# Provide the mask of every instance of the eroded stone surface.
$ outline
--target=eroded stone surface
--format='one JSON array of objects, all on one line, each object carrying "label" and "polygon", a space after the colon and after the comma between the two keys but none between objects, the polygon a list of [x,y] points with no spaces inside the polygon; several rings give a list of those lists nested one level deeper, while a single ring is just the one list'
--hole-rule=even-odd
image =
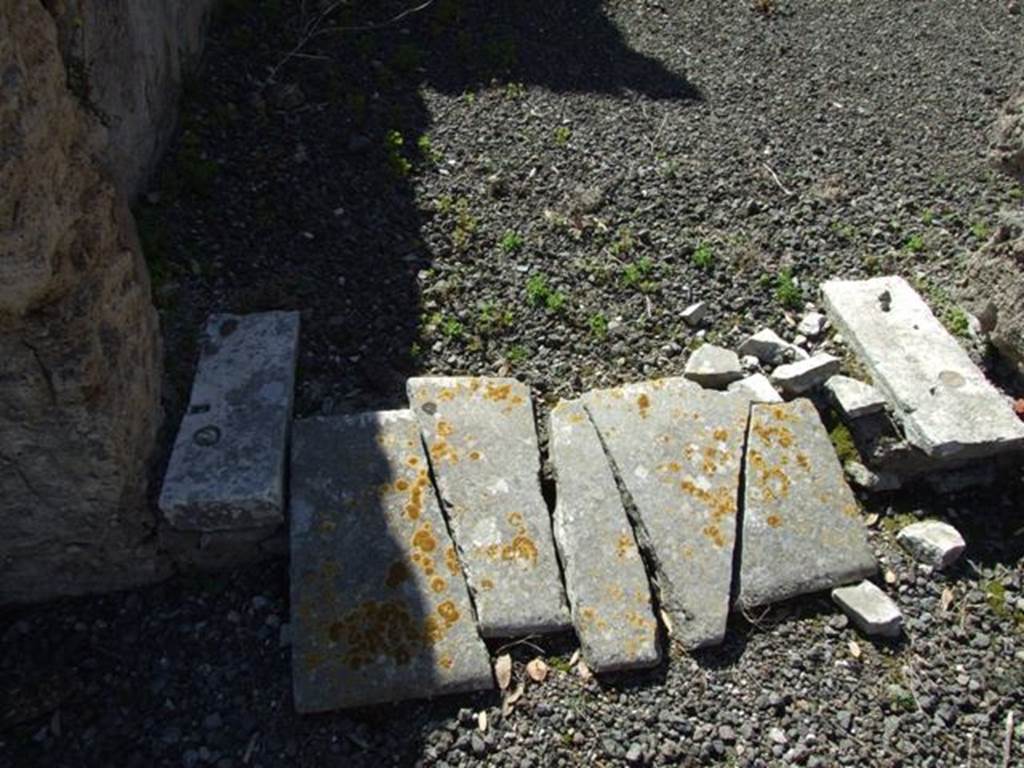
[{"label": "eroded stone surface", "polygon": [[834,403],[844,417],[848,420],[855,419],[884,410],[886,401],[875,387],[855,379],[841,375],[833,375],[826,381],[825,385]]},{"label": "eroded stone surface", "polygon": [[292,664],[295,707],[302,713],[493,687],[488,652],[475,629],[469,595],[433,489],[416,419],[410,410],[299,420],[294,425],[290,478]]},{"label": "eroded stone surface", "polygon": [[875,385],[885,396],[905,430],[909,440],[931,457],[963,459],[992,455],[1003,451],[1024,449],[1024,425],[1013,413],[1008,402],[989,382],[951,335],[945,330],[919,295],[901,277],[889,276],[860,281],[827,281],[822,287],[824,298],[834,322],[869,370]]},{"label": "eroded stone surface", "polygon": [[557,503],[554,516],[554,535],[565,570],[565,581],[574,623],[584,657],[590,668],[598,672],[653,666],[661,659],[657,641],[657,622],[652,610],[649,586],[643,562],[614,477],[597,433],[580,400],[558,402],[550,417],[550,452],[557,479]]},{"label": "eroded stone surface", "polygon": [[476,606],[481,632],[488,637],[505,637],[567,629],[570,621],[552,537],[550,516],[539,486],[539,452],[531,400],[527,386],[510,378],[431,377],[410,379],[407,384],[408,397],[418,419],[451,528]]},{"label": "eroded stone surface", "polygon": [[746,449],[745,494],[738,601],[746,608],[763,605],[857,580],[872,574],[877,569],[855,501],[826,432],[813,405],[804,398],[784,404],[753,404]]},{"label": "eroded stone surface", "polygon": [[655,571],[661,608],[668,614],[673,635],[687,648],[716,644],[724,638],[729,605],[740,468],[749,403],[745,395],[707,391],[688,381],[676,377],[586,393],[583,399],[633,504],[639,542],[649,554]]},{"label": "eroded stone surface", "polygon": [[832,590],[831,595],[834,600],[860,630],[869,636],[898,637],[902,627],[902,615],[897,605],[886,593],[869,580],[856,585],[840,587]]},{"label": "eroded stone surface", "polygon": [[299,325],[298,312],[271,312],[242,316],[213,314],[208,321],[201,344],[201,354],[188,408],[179,430],[160,498],[160,508],[170,525],[183,530],[219,530],[256,527],[283,521],[284,473],[288,432],[291,419]]}]

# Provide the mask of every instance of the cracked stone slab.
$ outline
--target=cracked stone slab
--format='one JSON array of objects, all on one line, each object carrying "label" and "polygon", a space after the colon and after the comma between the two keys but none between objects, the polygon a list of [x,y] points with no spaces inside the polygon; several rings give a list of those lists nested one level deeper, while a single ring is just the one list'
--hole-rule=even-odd
[{"label": "cracked stone slab", "polygon": [[915,290],[901,277],[889,276],[860,281],[828,281],[822,287],[824,299],[832,320],[870,372],[875,385],[887,399],[912,444],[930,456],[947,459],[963,459],[990,456],[1004,451],[1024,449],[1024,425],[1014,414],[1006,398],[1001,395],[938,320]]},{"label": "cracked stone slab", "polygon": [[557,501],[554,517],[554,535],[565,570],[565,581],[574,623],[584,657],[591,669],[602,672],[654,666],[660,659],[655,618],[646,571],[613,474],[596,430],[579,400],[559,402],[550,414],[550,452],[557,480]]},{"label": "cracked stone slab", "polygon": [[705,390],[685,379],[672,378],[589,392],[582,398],[627,493],[639,541],[652,563],[661,609],[667,614],[671,633],[688,649],[720,643],[724,639],[729,608],[740,472],[750,399],[740,394]]},{"label": "cracked stone slab", "polygon": [[783,404],[753,404],[747,438],[742,539],[738,601],[746,609],[856,581],[875,573],[877,567],[856,502],[819,415],[810,401],[802,398]]},{"label": "cracked stone slab", "polygon": [[430,377],[410,379],[407,383],[408,399],[417,417],[444,506],[475,603],[481,632],[486,637],[506,637],[562,631],[571,625],[553,540],[550,514],[541,492],[539,450],[530,392],[521,382],[506,378]]},{"label": "cracked stone slab", "polygon": [[494,687],[488,653],[474,625],[473,612],[461,568],[434,491],[416,419],[410,410],[402,410],[300,420],[294,424],[290,482],[292,671],[295,706],[299,712],[314,712]]},{"label": "cracked stone slab", "polygon": [[254,528],[283,522],[285,464],[294,393],[295,366],[299,332],[298,312],[271,312],[245,315],[210,315],[199,345],[201,354],[192,388],[189,405],[178,432],[158,503],[167,523],[178,529],[205,531]]}]

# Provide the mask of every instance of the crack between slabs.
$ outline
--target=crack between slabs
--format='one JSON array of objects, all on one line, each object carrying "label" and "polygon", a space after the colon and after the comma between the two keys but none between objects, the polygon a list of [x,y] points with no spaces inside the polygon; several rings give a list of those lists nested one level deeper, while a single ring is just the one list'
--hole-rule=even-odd
[{"label": "crack between slabs", "polygon": [[743,443],[741,451],[737,491],[734,540],[732,556],[732,572],[729,607],[731,612],[740,606],[738,602],[741,586],[743,540],[747,475],[747,453],[750,441],[750,434],[753,421],[753,411],[755,404],[752,400],[748,407]]}]

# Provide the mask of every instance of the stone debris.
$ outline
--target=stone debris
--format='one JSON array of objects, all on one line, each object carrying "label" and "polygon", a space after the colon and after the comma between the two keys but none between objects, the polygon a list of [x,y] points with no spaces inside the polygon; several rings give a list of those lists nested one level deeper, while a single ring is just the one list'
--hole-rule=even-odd
[{"label": "stone debris", "polygon": [[782,398],[772,384],[768,377],[761,373],[755,373],[738,381],[734,382],[727,387],[727,391],[740,393],[748,397],[751,402],[769,403],[782,402]]},{"label": "stone debris", "polygon": [[797,326],[797,332],[801,335],[810,339],[816,339],[825,331],[827,324],[827,319],[824,314],[817,312],[808,312],[801,320]]},{"label": "stone debris", "polygon": [[927,520],[905,526],[897,533],[897,541],[917,560],[938,569],[946,568],[959,559],[966,546],[964,539],[952,525],[936,520]]},{"label": "stone debris", "polygon": [[838,374],[830,377],[825,383],[825,388],[829,393],[832,401],[846,421],[852,420],[885,410],[886,400],[875,387],[855,379]]},{"label": "stone debris", "polygon": [[814,355],[809,358],[777,367],[771,374],[771,382],[782,390],[785,395],[791,397],[806,393],[816,388],[838,372],[841,364],[839,359],[831,355],[823,353]]},{"label": "stone debris", "polygon": [[200,345],[201,353],[188,407],[178,432],[158,505],[169,524],[178,529],[207,531],[259,527],[283,522],[285,460],[292,410],[299,327],[298,312],[271,312],[247,315],[213,315],[209,318]]},{"label": "stone debris", "polygon": [[891,472],[883,471],[874,471],[858,461],[850,460],[843,465],[844,473],[854,485],[872,492],[883,492],[897,490],[902,486],[900,478]]},{"label": "stone debris", "polygon": [[431,483],[417,422],[411,411],[403,410],[301,420],[294,425],[290,483],[292,665],[295,707],[300,712],[311,712],[493,687],[489,654],[474,625],[473,610],[457,557]]},{"label": "stone debris", "polygon": [[737,353],[743,356],[753,356],[766,365],[777,365],[794,360],[804,359],[808,356],[805,351],[786,341],[771,329],[765,328],[749,337],[738,346]]},{"label": "stone debris", "polygon": [[752,405],[745,461],[745,493],[738,601],[745,607],[751,608],[846,583],[872,575],[877,568],[857,506],[818,413],[809,400],[800,399],[784,404],[758,404]]},{"label": "stone debris", "polygon": [[833,600],[862,632],[869,636],[879,636],[892,638],[900,636],[902,625],[902,615],[896,603],[883,591],[869,580],[856,585],[840,587],[832,590],[831,595]]},{"label": "stone debris", "polygon": [[650,590],[644,565],[614,477],[596,430],[579,400],[558,402],[550,417],[550,451],[557,482],[557,501],[554,517],[554,534],[564,568],[566,588],[582,653],[591,669],[600,672],[654,666],[660,659],[657,637],[657,621],[652,611]]},{"label": "stone debris", "polygon": [[571,625],[552,537],[550,516],[541,492],[539,450],[529,389],[512,378],[431,377],[410,379],[407,384],[408,398],[419,422],[441,497],[475,603],[481,632],[486,637],[507,637],[561,631]]},{"label": "stone debris", "polygon": [[930,456],[954,460],[982,457],[1024,448],[1024,425],[1015,417],[1005,398],[993,387],[952,336],[944,328],[918,294],[903,278],[892,276],[859,281],[828,281],[821,287],[830,316],[869,371],[876,387],[880,390],[902,424],[910,442]]},{"label": "stone debris", "polygon": [[696,327],[700,325],[708,315],[710,308],[707,302],[699,301],[687,307],[680,315],[681,319],[690,327]]},{"label": "stone debris", "polygon": [[671,378],[586,393],[582,400],[601,437],[625,492],[639,542],[654,572],[661,609],[669,616],[672,635],[688,648],[719,644],[724,638],[729,607],[740,469],[749,404],[743,395],[705,390],[683,379]]},{"label": "stone debris", "polygon": [[723,388],[734,381],[743,378],[744,372],[736,353],[724,348],[708,344],[704,344],[691,355],[685,366],[684,374],[686,378],[696,382],[702,386],[714,389]]}]

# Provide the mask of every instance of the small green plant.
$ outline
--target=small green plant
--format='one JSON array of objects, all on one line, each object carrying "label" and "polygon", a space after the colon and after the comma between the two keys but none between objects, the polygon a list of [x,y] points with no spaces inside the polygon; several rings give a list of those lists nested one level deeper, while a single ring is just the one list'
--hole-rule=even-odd
[{"label": "small green plant", "polygon": [[510,230],[505,233],[499,242],[501,248],[508,253],[512,253],[520,251],[524,245],[524,239],[519,233]]},{"label": "small green plant", "polygon": [[802,292],[793,276],[791,268],[785,268],[780,271],[776,277],[775,298],[783,307],[790,309],[799,309],[802,303]]},{"label": "small green plant", "polygon": [[389,130],[385,136],[385,150],[388,164],[393,173],[397,176],[402,177],[409,175],[412,169],[412,163],[400,152],[404,144],[404,139],[401,133],[396,130]]},{"label": "small green plant", "polygon": [[898,711],[911,712],[917,708],[917,703],[912,693],[904,687],[896,684],[891,684],[888,690],[891,709]]},{"label": "small green plant", "polygon": [[572,132],[568,126],[562,126],[556,127],[553,134],[556,145],[562,147],[566,146],[571,138]]},{"label": "small green plant", "polygon": [[612,255],[620,256],[631,251],[634,245],[630,230],[625,227],[623,227],[618,230],[616,238],[610,247]]},{"label": "small green plant", "polygon": [[455,204],[456,221],[452,236],[453,246],[459,251],[466,250],[478,228],[478,221],[470,210],[468,198],[458,198]]},{"label": "small green plant", "polygon": [[464,329],[462,324],[456,317],[446,316],[442,320],[439,326],[440,332],[448,339],[453,340],[461,337]]},{"label": "small green plant", "polygon": [[907,240],[903,247],[904,251],[911,254],[916,254],[923,250],[925,246],[925,242],[923,237],[920,233],[915,233]]},{"label": "small green plant", "polygon": [[999,619],[1012,621],[1019,632],[1024,632],[1024,610],[1015,607],[1008,602],[1005,586],[1000,581],[990,580],[983,585],[986,602],[991,610]]},{"label": "small green plant", "polygon": [[954,335],[962,338],[966,338],[970,336],[970,327],[969,316],[962,308],[954,306],[948,310],[944,317],[946,328]]},{"label": "small green plant", "polygon": [[987,240],[990,235],[990,229],[986,223],[982,221],[977,221],[971,225],[971,231],[974,237],[978,240]]},{"label": "small green plant", "polygon": [[859,460],[859,455],[851,432],[845,425],[840,423],[835,426],[829,433],[829,436],[841,465],[849,461],[855,461]]},{"label": "small green plant", "polygon": [[517,100],[523,98],[526,93],[526,88],[522,83],[516,82],[510,82],[506,85],[505,92],[506,99]]},{"label": "small green plant", "polygon": [[542,274],[534,274],[528,279],[526,289],[528,303],[535,307],[546,307],[549,311],[556,312],[563,308],[566,300],[563,294],[551,288],[546,277]]},{"label": "small green plant", "polygon": [[711,269],[715,260],[713,249],[709,243],[702,241],[697,247],[693,253],[692,260],[695,266],[706,271]]},{"label": "small green plant", "polygon": [[422,359],[423,355],[423,350],[421,345],[417,342],[413,342],[410,346],[409,351],[409,355],[414,361],[418,361]]},{"label": "small green plant", "polygon": [[934,223],[935,219],[937,215],[935,209],[927,209],[922,215],[922,223],[928,226]]},{"label": "small green plant", "polygon": [[608,330],[608,322],[607,318],[604,314],[599,312],[590,317],[588,323],[591,332],[597,339],[603,339],[607,336]]},{"label": "small green plant", "polygon": [[522,346],[518,345],[514,345],[509,347],[505,355],[508,362],[514,365],[522,364],[528,357],[528,351]]},{"label": "small green plant", "polygon": [[494,302],[488,301],[480,304],[477,320],[477,328],[483,335],[489,335],[510,327],[514,324],[515,316],[511,309],[500,306]]},{"label": "small green plant", "polygon": [[880,528],[893,537],[901,530],[907,526],[919,521],[915,515],[904,512],[902,513],[893,513],[883,516],[880,521]]},{"label": "small green plant", "polygon": [[440,163],[442,156],[440,152],[433,147],[432,142],[428,134],[422,134],[417,140],[417,148],[421,157],[426,161],[430,163],[436,164]]},{"label": "small green plant", "polygon": [[863,266],[868,275],[878,275],[881,271],[881,259],[875,254],[865,254],[863,257]]},{"label": "small green plant", "polygon": [[655,281],[650,279],[654,270],[654,263],[650,258],[645,256],[638,260],[625,266],[622,273],[622,281],[625,286],[631,288],[635,288],[645,293],[653,291],[657,285]]}]

